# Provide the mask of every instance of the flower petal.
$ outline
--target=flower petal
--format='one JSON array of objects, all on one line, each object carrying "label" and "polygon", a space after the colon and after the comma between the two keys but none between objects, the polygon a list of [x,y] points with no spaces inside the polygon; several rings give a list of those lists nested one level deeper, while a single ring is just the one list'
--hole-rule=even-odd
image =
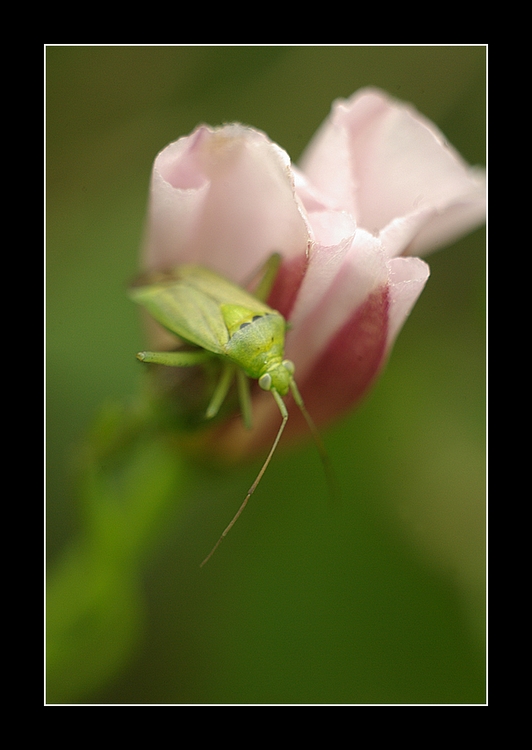
[{"label": "flower petal", "polygon": [[[294,331],[287,337],[287,354],[296,364],[296,378],[306,404],[317,424],[324,424],[343,414],[360,400],[370,388],[384,363],[394,341],[424,286],[429,274],[428,264],[417,258],[399,258],[388,260],[379,240],[359,229],[350,246],[336,254],[336,262],[331,262],[330,248],[321,252],[310,266],[294,311]],[[304,429],[298,416],[293,421],[288,434]],[[328,282],[324,282],[324,267],[329,267]],[[301,315],[301,324],[296,323]]]},{"label": "flower petal", "polygon": [[338,244],[330,247],[314,247],[310,257],[309,266],[290,320],[293,327],[287,338],[287,356],[295,361],[297,369],[296,378],[303,379],[316,358],[326,348],[330,340],[352,315],[374,291],[386,285],[388,278],[386,259],[380,240],[359,228],[355,233]]},{"label": "flower petal", "polygon": [[[337,208],[351,212],[358,224],[374,234],[385,235],[388,225],[392,226],[391,233],[397,241],[398,228],[392,224],[397,219],[408,222],[401,227],[409,238],[410,252],[426,252],[449,241],[482,223],[485,217],[485,179],[483,170],[470,168],[434,125],[412,107],[396,101],[376,89],[363,89],[347,101],[336,101],[330,116],[317,133],[301,160],[301,168],[309,179]],[[385,239],[389,257],[404,251],[406,244]]]},{"label": "flower petal", "polygon": [[387,350],[389,351],[423,289],[430,274],[429,266],[419,258],[410,257],[406,258],[393,258],[388,262],[389,274],[390,305],[387,338]]},{"label": "flower petal", "polygon": [[205,265],[240,283],[254,272],[276,250],[288,259],[305,253],[308,241],[307,227],[296,199],[288,155],[259,131],[236,124],[216,129],[201,126],[193,134],[166,147],[156,158],[152,178],[150,208],[144,255],[144,268],[151,270],[162,269],[187,262]]}]

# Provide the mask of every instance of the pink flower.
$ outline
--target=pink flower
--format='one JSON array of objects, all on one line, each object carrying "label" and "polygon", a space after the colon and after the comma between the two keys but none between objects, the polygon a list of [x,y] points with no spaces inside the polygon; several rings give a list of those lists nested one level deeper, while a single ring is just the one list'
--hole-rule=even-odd
[{"label": "pink flower", "polygon": [[[143,262],[144,270],[163,270],[182,263],[199,263],[243,285],[274,251],[282,254],[283,264],[268,303],[290,320],[285,353],[296,365],[295,378],[312,418],[320,425],[342,414],[360,400],[379,372],[396,337],[429,276],[428,265],[415,255],[427,253],[482,224],[485,217],[485,183],[483,171],[470,168],[446,141],[436,127],[412,108],[374,89],[364,89],[346,101],[338,101],[304,154],[299,168],[293,167],[287,154],[258,130],[234,124],[215,129],[200,125],[192,134],[167,146],[155,159]],[[250,433],[234,423],[227,445],[236,453],[253,451],[268,442],[279,421],[279,412],[270,394],[258,391],[254,397],[255,429]],[[295,408],[291,408],[286,432],[297,434],[307,429]]]}]

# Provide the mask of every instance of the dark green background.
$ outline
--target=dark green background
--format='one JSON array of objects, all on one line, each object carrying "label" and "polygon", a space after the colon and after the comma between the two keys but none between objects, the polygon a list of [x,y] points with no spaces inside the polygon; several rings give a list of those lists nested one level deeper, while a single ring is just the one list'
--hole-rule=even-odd
[{"label": "dark green background", "polygon": [[[245,514],[206,569],[197,566],[238,506],[258,467],[246,466],[192,484],[185,506],[166,523],[140,576],[139,609],[144,612],[141,634],[126,663],[101,685],[71,699],[78,703],[480,703],[484,702],[485,305],[485,234],[481,229],[429,258],[432,276],[398,340],[382,378],[360,408],[324,435],[343,489],[343,504],[333,512],[328,505],[322,471],[312,444],[277,454]],[[136,393],[142,373],[133,355],[143,343],[137,311],[125,295],[126,282],[135,274],[152,161],[159,150],[203,122],[213,125],[236,120],[262,129],[296,160],[337,97],[347,97],[362,86],[373,85],[413,104],[436,123],[469,163],[485,163],[485,47],[209,47],[79,47],[47,47],[47,211],[48,559],[52,570],[66,544],[83,528],[75,491],[74,450],[103,402]]]}]

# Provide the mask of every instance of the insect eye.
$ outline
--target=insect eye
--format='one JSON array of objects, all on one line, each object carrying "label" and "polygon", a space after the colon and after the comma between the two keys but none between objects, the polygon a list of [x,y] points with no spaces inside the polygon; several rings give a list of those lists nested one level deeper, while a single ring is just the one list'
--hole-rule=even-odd
[{"label": "insect eye", "polygon": [[242,323],[239,327],[239,330],[241,330],[250,325],[251,325],[251,323],[256,321],[260,319],[265,316],[259,315],[254,315],[251,321],[247,321]]},{"label": "insect eye", "polygon": [[260,387],[264,390],[268,391],[271,389],[272,379],[270,374],[269,373],[265,373],[258,379],[258,383]]},{"label": "insect eye", "polygon": [[291,375],[293,375],[295,371],[295,366],[292,361],[288,360],[283,360],[282,364],[286,371]]}]

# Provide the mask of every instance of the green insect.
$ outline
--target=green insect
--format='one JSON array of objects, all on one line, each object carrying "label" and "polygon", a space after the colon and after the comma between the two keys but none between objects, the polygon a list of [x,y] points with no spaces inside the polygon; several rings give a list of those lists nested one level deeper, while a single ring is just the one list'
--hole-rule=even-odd
[{"label": "green insect", "polygon": [[315,440],[329,479],[330,475],[328,458],[316,428],[306,409],[294,379],[294,364],[283,357],[287,324],[283,316],[264,303],[272,286],[280,264],[280,256],[275,254],[266,262],[262,277],[253,295],[210,270],[195,265],[181,265],[169,272],[141,279],[130,288],[130,297],[145,308],[154,319],[185,342],[198,348],[191,351],[139,352],[136,357],[143,362],[180,367],[199,365],[214,357],[222,361],[221,375],[205,414],[207,419],[213,418],[218,412],[236,376],[243,421],[251,429],[251,401],[248,378],[256,379],[262,389],[271,393],[279,408],[282,420],[277,434],[266,460],[237,512],[201,566],[209,560],[241,514],[259,483],[275,451],[288,419],[288,413],[283,397],[290,392],[306,420]]}]

